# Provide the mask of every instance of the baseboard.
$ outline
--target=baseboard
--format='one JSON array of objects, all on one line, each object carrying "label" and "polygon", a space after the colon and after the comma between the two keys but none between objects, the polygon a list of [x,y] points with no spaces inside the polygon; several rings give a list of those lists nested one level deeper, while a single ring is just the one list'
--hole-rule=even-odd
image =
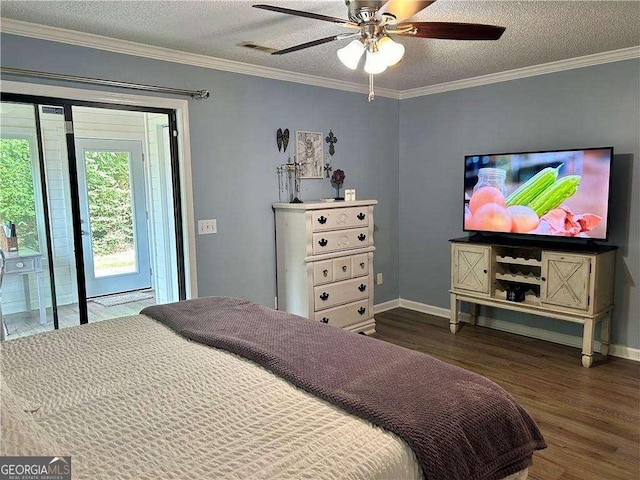
[{"label": "baseboard", "polygon": [[400,307],[400,299],[396,299],[394,300],[393,300],[377,304],[374,305],[374,314],[381,313],[385,311],[391,310],[391,309]]},{"label": "baseboard", "polygon": [[448,309],[431,305],[413,301],[400,298],[399,303],[401,308],[407,308],[407,309],[440,317],[447,318],[447,320],[450,316],[450,310]]},{"label": "baseboard", "polygon": [[610,355],[635,361],[640,363],[640,349],[621,345],[611,344],[609,352]]},{"label": "baseboard", "polygon": [[[491,318],[483,316],[479,316],[477,320],[478,325],[502,331],[578,348],[582,348],[582,338],[570,335],[554,332],[549,330]],[[399,298],[396,306],[423,313],[447,319],[451,318],[449,309]],[[640,362],[640,349],[630,347],[623,345],[610,344],[609,355]],[[465,313],[461,313],[459,317],[462,322],[469,322],[469,315]],[[594,342],[594,350],[600,352],[600,341]],[[397,301],[390,301],[383,305],[392,304]]]}]

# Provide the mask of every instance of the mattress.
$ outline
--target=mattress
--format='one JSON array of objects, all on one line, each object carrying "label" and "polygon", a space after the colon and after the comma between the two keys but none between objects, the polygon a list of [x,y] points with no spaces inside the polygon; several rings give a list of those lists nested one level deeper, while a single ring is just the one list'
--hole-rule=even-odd
[{"label": "mattress", "polygon": [[[35,437],[37,448],[51,448],[39,455],[72,455],[73,478],[102,479],[322,478],[385,479],[415,479],[423,476],[413,452],[399,437],[300,390],[256,364],[230,353],[189,341],[144,315],[135,315],[2,343],[3,419],[2,454],[20,454],[26,443],[10,425],[5,400],[11,394],[29,423],[23,434]],[[508,478],[525,479],[524,471]]]}]

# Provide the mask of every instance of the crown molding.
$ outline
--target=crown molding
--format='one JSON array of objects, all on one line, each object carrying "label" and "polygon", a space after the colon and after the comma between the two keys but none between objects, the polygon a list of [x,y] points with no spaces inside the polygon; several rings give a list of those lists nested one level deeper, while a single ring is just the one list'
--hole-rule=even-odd
[{"label": "crown molding", "polygon": [[[4,33],[75,45],[124,54],[242,74],[357,93],[368,93],[368,89],[365,85],[260,66],[203,55],[190,53],[87,33],[4,18],[0,18],[0,31]],[[640,45],[622,49],[563,60],[445,83],[400,91],[376,87],[376,96],[402,100],[422,96],[502,82],[573,69],[632,59],[640,57]]]},{"label": "crown molding", "polygon": [[[351,92],[368,94],[368,86],[360,84],[282,70],[212,57],[205,55],[190,53],[87,33],[4,18],[0,18],[0,31],[4,33],[92,48],[101,50],[206,68],[278,80]],[[399,99],[400,92],[392,89],[375,88],[375,96]]]},{"label": "crown molding", "polygon": [[563,60],[527,67],[445,83],[401,91],[400,100],[405,99],[463,89],[524,78],[603,64],[632,59],[640,57],[640,45],[622,49]]}]

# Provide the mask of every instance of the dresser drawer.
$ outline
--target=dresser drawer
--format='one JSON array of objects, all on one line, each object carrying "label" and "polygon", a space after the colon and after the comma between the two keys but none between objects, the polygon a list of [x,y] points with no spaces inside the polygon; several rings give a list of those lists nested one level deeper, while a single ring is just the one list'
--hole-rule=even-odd
[{"label": "dresser drawer", "polygon": [[315,262],[313,266],[314,285],[322,285],[328,283],[334,282],[333,267],[333,260],[327,260],[325,261]]},{"label": "dresser drawer", "polygon": [[372,316],[369,312],[368,304],[368,300],[364,300],[334,308],[328,309],[314,314],[314,320],[340,328],[346,327],[363,321]]},{"label": "dresser drawer", "polygon": [[351,257],[341,257],[333,260],[333,264],[334,278],[335,281],[344,280],[348,279],[352,277],[352,266]]},{"label": "dresser drawer", "polygon": [[369,207],[363,207],[335,208],[334,209],[318,210],[312,212],[312,231],[314,232],[361,227],[369,225]]},{"label": "dresser drawer", "polygon": [[312,250],[314,255],[349,249],[365,247],[373,244],[373,240],[368,232],[368,228],[364,228],[327,232],[313,233]]},{"label": "dresser drawer", "polygon": [[316,286],[357,277],[367,276],[369,272],[369,253],[341,257],[330,260],[319,261],[313,263],[313,285]]},{"label": "dresser drawer", "polygon": [[36,271],[36,258],[6,258],[5,271],[6,274],[19,273],[27,273]]},{"label": "dresser drawer", "polygon": [[351,269],[353,277],[368,275],[369,271],[369,254],[361,254],[352,256],[351,259],[352,265]]},{"label": "dresser drawer", "polygon": [[318,312],[325,309],[363,299],[368,298],[370,293],[369,277],[365,278],[357,278],[321,286],[314,287],[314,311]]}]

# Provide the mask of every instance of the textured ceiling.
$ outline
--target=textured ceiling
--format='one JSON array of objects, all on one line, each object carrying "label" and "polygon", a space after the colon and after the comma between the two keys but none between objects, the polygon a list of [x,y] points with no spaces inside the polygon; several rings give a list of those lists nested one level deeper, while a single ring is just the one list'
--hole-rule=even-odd
[{"label": "textured ceiling", "polygon": [[[330,43],[281,56],[275,56],[238,46],[243,41],[279,49],[349,31],[345,28],[331,23],[255,9],[250,6],[255,3],[263,3],[344,18],[348,17],[344,1],[294,1],[270,0],[244,1],[27,1],[1,0],[0,13],[2,17],[94,34],[286,71],[363,84],[368,80],[361,67],[355,73],[342,66],[334,52],[350,40]],[[403,62],[376,76],[376,86],[398,90],[417,88],[535,65],[640,45],[640,1],[471,1],[439,0],[412,18],[416,21],[443,21],[481,23],[505,26],[506,30],[501,39],[495,42],[434,40],[404,37],[397,39],[407,47]]]}]

